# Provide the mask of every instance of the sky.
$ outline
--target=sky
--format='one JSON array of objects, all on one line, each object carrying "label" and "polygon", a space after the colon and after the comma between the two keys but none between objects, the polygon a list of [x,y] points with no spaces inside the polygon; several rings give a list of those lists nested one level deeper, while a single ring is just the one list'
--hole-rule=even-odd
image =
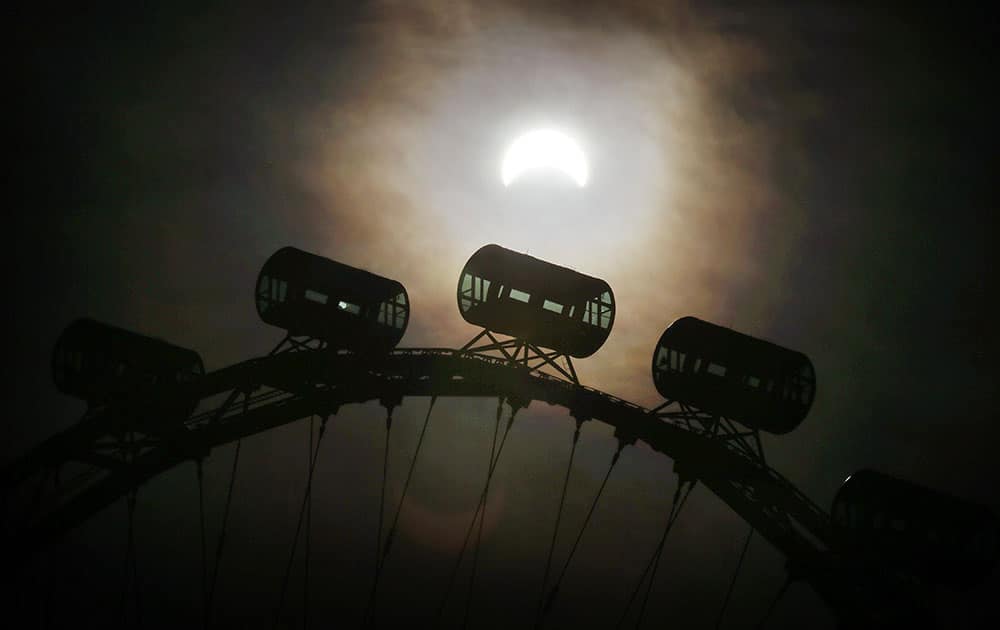
[{"label": "sky", "polygon": [[[56,393],[49,371],[52,344],[70,320],[88,316],[198,350],[209,371],[268,352],[282,334],[257,320],[250,294],[260,265],[281,246],[292,245],[403,282],[413,307],[403,347],[459,347],[476,333],[458,314],[454,293],[461,265],[480,246],[493,242],[607,280],[618,308],[610,338],[594,356],[575,363],[583,383],[643,405],[660,403],[648,371],[654,343],[671,320],[694,315],[807,353],[817,370],[818,394],[808,418],[791,434],[763,438],[769,463],[825,507],[846,475],[867,466],[1000,509],[994,453],[998,338],[991,168],[995,99],[989,95],[990,50],[981,15],[864,9],[831,3],[537,2],[250,3],[241,8],[129,6],[18,13],[17,204],[6,218],[17,298],[8,302],[14,413],[5,427],[4,462],[78,420],[84,405]],[[496,474],[471,625],[518,625],[536,598],[573,428],[566,411],[536,403],[520,414]],[[495,400],[452,400],[436,408],[401,525],[405,536],[389,561],[382,605],[385,619],[428,614],[454,557],[451,530],[473,508],[486,467]],[[311,620],[357,618],[371,578],[384,436],[383,411],[366,404],[335,417],[319,461],[311,567]],[[247,441],[233,509],[236,521],[221,574],[220,614],[248,623],[271,618],[304,484],[307,423],[298,422]],[[657,538],[675,483],[670,461],[641,446],[625,450],[552,621],[567,627],[616,618]],[[165,627],[198,615],[198,527],[193,466],[181,466],[140,490],[137,517],[146,625]],[[647,619],[710,627],[746,534],[745,523],[703,488],[697,488],[669,540]],[[54,622],[119,614],[125,507],[118,503],[76,531],[34,569],[24,602],[44,591],[65,599]],[[555,127],[577,139],[591,167],[586,188],[542,170],[504,188],[499,172],[503,151],[520,132]],[[754,625],[783,579],[783,559],[759,538],[752,543],[725,627]],[[587,423],[575,461],[559,556],[584,513],[615,447],[609,427]],[[397,499],[428,401],[414,398],[399,409],[390,442],[388,497]],[[938,593],[939,616],[956,627],[979,627],[998,617],[985,596],[1000,584],[996,571],[986,584],[964,593]],[[775,611],[773,627],[832,627],[831,615],[805,586],[794,586]],[[206,461],[210,533],[218,528],[232,450],[226,446]],[[302,624],[300,596],[286,610],[288,624]],[[458,589],[448,610],[459,620],[465,591]]]}]

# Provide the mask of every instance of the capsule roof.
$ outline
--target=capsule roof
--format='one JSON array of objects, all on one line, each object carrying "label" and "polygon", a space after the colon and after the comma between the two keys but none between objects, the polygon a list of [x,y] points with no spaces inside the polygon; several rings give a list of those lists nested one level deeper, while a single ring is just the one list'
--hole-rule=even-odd
[{"label": "capsule roof", "polygon": [[460,313],[467,322],[578,358],[583,358],[596,352],[608,337],[614,322],[615,308],[613,292],[605,281],[531,256],[490,244],[481,248],[471,256],[460,274],[457,295]]},{"label": "capsule roof", "polygon": [[409,318],[409,303],[405,288],[399,282],[310,253],[291,247],[285,247],[274,253],[264,264],[258,277],[255,295],[255,303],[259,316],[265,322],[287,330],[293,335],[307,335],[328,342],[331,346],[355,350],[386,351],[396,346],[404,334]]},{"label": "capsule roof", "polygon": [[487,244],[472,255],[466,264],[464,270],[473,273],[489,273],[496,277],[498,281],[530,291],[543,293],[548,297],[568,304],[586,300],[612,289],[605,281],[559,265],[493,244]]},{"label": "capsule roof", "polygon": [[881,560],[904,571],[917,575],[930,582],[967,587],[982,581],[990,574],[1000,557],[1000,521],[990,508],[872,470],[862,470],[846,478],[834,498],[831,513],[836,542],[843,551]]},{"label": "capsule roof", "polygon": [[653,354],[652,369],[654,383],[661,396],[693,406],[706,412],[734,419],[750,427],[774,433],[786,433],[798,426],[808,413],[815,395],[815,374],[812,364],[805,354],[697,318],[688,316],[674,321],[663,333]]},{"label": "capsule roof", "polygon": [[160,339],[146,336],[88,318],[81,318],[71,323],[62,333],[55,344],[52,361],[53,379],[57,389],[66,394],[84,399],[91,403],[100,403],[143,387],[190,381],[204,373],[203,363],[197,352],[174,345]]}]

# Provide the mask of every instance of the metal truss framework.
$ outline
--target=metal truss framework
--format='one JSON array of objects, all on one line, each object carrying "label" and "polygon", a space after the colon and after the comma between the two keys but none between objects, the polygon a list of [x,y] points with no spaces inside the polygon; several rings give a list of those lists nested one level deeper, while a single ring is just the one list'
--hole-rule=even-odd
[{"label": "metal truss framework", "polygon": [[[580,383],[571,359],[568,355],[555,351],[543,349],[523,339],[515,338],[500,340],[489,330],[484,329],[462,347],[461,351],[474,354],[505,359],[509,365],[521,367],[530,371],[545,373],[544,368],[549,368],[557,374],[575,384],[579,385]],[[484,337],[490,342],[482,342]]]},{"label": "metal truss framework", "polygon": [[[831,549],[830,517],[777,471],[765,465],[759,436],[728,421],[670,401],[650,410],[579,383],[570,362],[568,371],[557,367],[555,356],[518,340],[499,341],[486,330],[459,350],[435,348],[400,349],[375,358],[329,349],[307,339],[286,338],[271,354],[212,372],[193,382],[169,385],[152,396],[123,400],[112,406],[89,409],[78,424],[48,440],[3,471],[4,535],[15,565],[152,478],[188,460],[206,458],[213,448],[313,415],[330,417],[344,405],[378,401],[390,411],[406,397],[499,397],[522,407],[535,400],[566,408],[580,422],[597,419],[613,427],[620,444],[642,443],[673,459],[679,476],[700,481],[787,557],[790,578],[809,583],[842,621],[856,618],[881,596],[870,583],[861,588],[852,568]],[[184,420],[166,418],[157,411],[178,400],[198,402],[198,411]],[[555,368],[560,376],[544,373],[542,367]],[[474,345],[485,337],[492,343]]]},{"label": "metal truss framework", "polygon": [[729,418],[712,415],[676,401],[668,400],[652,410],[660,419],[678,425],[691,432],[717,441],[765,467],[767,467],[759,431],[743,427]]}]

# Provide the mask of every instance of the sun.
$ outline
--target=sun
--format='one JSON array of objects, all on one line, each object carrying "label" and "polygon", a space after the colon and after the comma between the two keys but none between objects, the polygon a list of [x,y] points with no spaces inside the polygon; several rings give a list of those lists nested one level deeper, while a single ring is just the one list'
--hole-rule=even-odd
[{"label": "sun", "polygon": [[501,178],[504,186],[509,186],[525,171],[543,168],[555,169],[567,175],[581,188],[586,185],[589,175],[588,165],[585,154],[575,140],[560,131],[549,129],[538,129],[526,133],[518,137],[508,148],[504,156],[501,169]]}]

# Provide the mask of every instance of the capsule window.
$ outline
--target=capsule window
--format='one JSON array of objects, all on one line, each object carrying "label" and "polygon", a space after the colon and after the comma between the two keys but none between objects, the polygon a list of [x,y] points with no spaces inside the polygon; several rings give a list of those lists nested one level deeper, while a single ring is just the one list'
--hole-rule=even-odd
[{"label": "capsule window", "polygon": [[261,278],[258,294],[259,302],[262,311],[267,309],[272,302],[284,302],[287,296],[287,281],[281,280],[264,274]]},{"label": "capsule window", "polygon": [[341,300],[337,304],[338,308],[343,311],[347,312],[354,315],[360,315],[360,306],[352,303]]},{"label": "capsule window", "polygon": [[660,346],[657,358],[657,368],[664,371],[679,372],[683,369],[684,362],[688,354],[674,349],[668,348],[664,346]]},{"label": "capsule window", "polygon": [[814,395],[815,379],[811,365],[805,363],[798,374],[792,375],[790,379],[794,392],[793,397],[803,404],[808,404]]},{"label": "capsule window", "polygon": [[746,378],[746,384],[750,387],[755,389],[759,388],[761,383],[761,379],[755,376],[747,375]]},{"label": "capsule window", "polygon": [[306,289],[304,296],[306,300],[312,301],[317,303],[325,305],[328,301],[328,297],[327,295],[311,289]]},{"label": "capsule window", "polygon": [[287,292],[287,281],[272,278],[270,283],[271,287],[271,298],[276,301],[282,302],[285,301]]},{"label": "capsule window", "polygon": [[177,375],[177,379],[179,383],[191,382],[198,378],[199,374],[199,367],[197,364],[193,364],[179,371]]},{"label": "capsule window", "polygon": [[472,285],[472,275],[467,273],[462,276],[462,282],[460,292],[460,305],[463,311],[466,311],[470,309],[472,305],[471,293]]},{"label": "capsule window", "polygon": [[604,329],[609,328],[613,312],[610,292],[605,291],[601,296],[600,307],[600,327]]},{"label": "capsule window", "polygon": [[799,383],[792,379],[790,382],[786,382],[784,389],[784,398],[790,402],[807,402],[806,393]]},{"label": "capsule window", "polygon": [[726,374],[726,367],[713,362],[709,362],[707,369],[708,374],[709,373],[723,378]]},{"label": "capsule window", "polygon": [[543,303],[543,308],[550,311],[561,315],[565,306],[561,304],[547,299]]},{"label": "capsule window", "polygon": [[687,356],[687,354],[679,351],[673,350],[671,353],[671,368],[675,371],[680,372],[682,369]]},{"label": "capsule window", "polygon": [[511,288],[509,295],[511,299],[526,303],[528,303],[530,299],[530,294],[526,292],[517,289]]},{"label": "capsule window", "polygon": [[670,350],[663,346],[659,346],[656,357],[655,365],[657,370],[663,371],[664,370],[669,369]]},{"label": "capsule window", "polygon": [[[408,308],[407,298],[405,293],[398,293],[393,301],[394,311],[394,327],[398,329],[402,329],[406,322],[406,319]],[[489,281],[485,281],[486,286],[488,287]]]},{"label": "capsule window", "polygon": [[606,329],[610,327],[613,310],[611,303],[611,297],[609,292],[604,292],[600,297],[587,301],[584,305],[583,321],[591,325],[600,327]]},{"label": "capsule window", "polygon": [[463,275],[460,293],[460,305],[463,311],[468,311],[473,306],[472,295],[473,276],[467,273]]},{"label": "capsule window", "polygon": [[378,323],[400,329],[405,325],[407,310],[407,302],[405,293],[399,293],[390,301],[380,303],[377,319]]},{"label": "capsule window", "polygon": [[261,313],[265,312],[277,299],[272,293],[276,293],[275,281],[268,274],[262,274],[258,285],[257,296],[258,308]]},{"label": "capsule window", "polygon": [[487,301],[490,287],[492,281],[467,273],[463,274],[460,296],[461,310],[466,311],[474,306]]}]

